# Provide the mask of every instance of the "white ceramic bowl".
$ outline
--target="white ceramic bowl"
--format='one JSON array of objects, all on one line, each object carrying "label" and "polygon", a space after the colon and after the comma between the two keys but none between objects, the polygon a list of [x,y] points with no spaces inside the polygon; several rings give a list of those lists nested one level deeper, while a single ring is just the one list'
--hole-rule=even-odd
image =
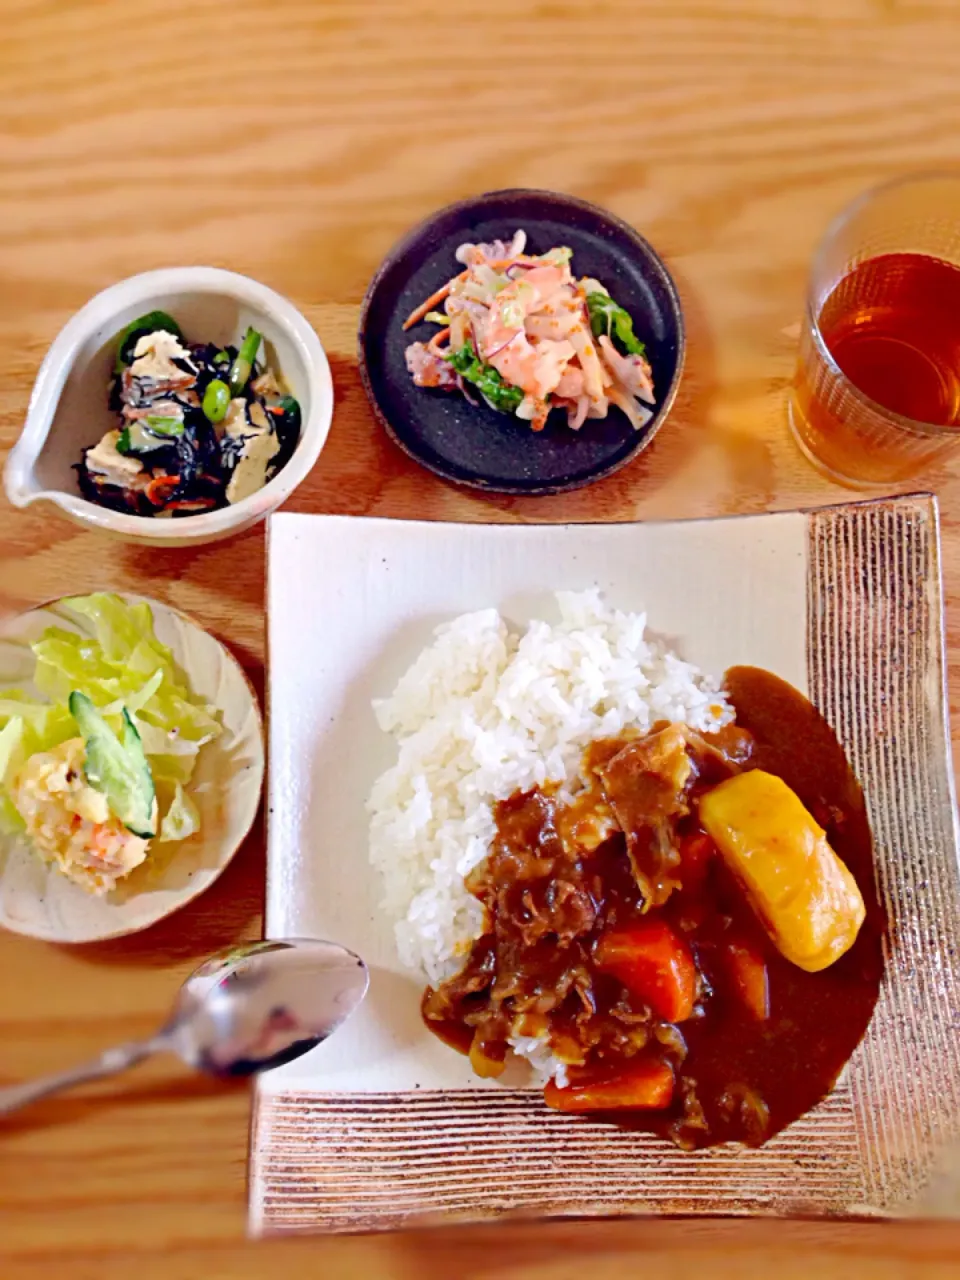
[{"label": "white ceramic bowl", "polygon": [[[22,434],[8,457],[3,478],[8,499],[19,508],[37,502],[51,502],[73,520],[135,542],[167,546],[191,545],[221,539],[253,525],[286,500],[313,467],[326,440],[332,418],[333,392],[328,362],[316,333],[297,309],[275,291],[245,276],[212,267],[187,267],[158,270],[130,277],[97,294],[65,325],[45,357],[33,389]],[[116,513],[88,501],[80,493],[74,467],[84,447],[95,444],[117,421],[107,402],[116,336],[130,321],[154,309],[166,310],[179,322],[189,340],[237,344],[249,324],[264,334],[267,363],[280,373],[301,406],[302,435],[291,460],[263,489],[231,507],[175,520]]]}]

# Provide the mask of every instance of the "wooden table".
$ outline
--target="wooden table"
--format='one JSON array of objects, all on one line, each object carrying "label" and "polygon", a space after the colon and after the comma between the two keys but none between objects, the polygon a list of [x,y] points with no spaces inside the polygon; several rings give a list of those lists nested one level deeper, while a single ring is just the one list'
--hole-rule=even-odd
[{"label": "wooden table", "polygon": [[[828,502],[846,496],[810,470],[785,433],[784,407],[808,260],[828,217],[863,187],[904,170],[958,159],[960,14],[952,0],[714,0],[494,1],[484,7],[413,0],[237,1],[6,0],[0,61],[0,444],[16,439],[39,361],[61,324],[93,292],[130,272],[201,261],[243,270],[291,296],[317,328],[330,356],[338,401],[329,445],[290,509],[440,519],[555,521],[698,516]],[[650,450],[622,473],[578,494],[541,499],[482,498],[447,487],[409,462],[376,430],[357,377],[354,350],[357,306],[375,265],[405,228],[449,199],[507,184],[557,187],[605,204],[641,229],[666,256],[682,293],[690,333],[687,371],[672,417]],[[575,1277],[587,1266],[597,1280],[651,1268],[664,1277],[950,1276],[960,1264],[960,1230],[949,1226],[615,1223],[515,1227],[383,1238],[243,1244],[248,1098],[157,1064],[109,1088],[91,1088],[35,1109],[0,1132],[0,1276],[84,1277],[251,1276],[280,1268],[334,1276]],[[260,929],[265,855],[258,835],[206,897],[137,938],[73,950],[0,936],[0,1075],[9,1080],[51,1070],[154,1026],[181,977],[207,952]],[[48,511],[17,512],[0,504],[0,586],[6,607],[23,607],[68,591],[135,587],[194,613],[233,648],[263,689],[263,528],[230,543],[178,553],[125,547],[74,527]],[[960,587],[960,465],[929,480],[941,495],[948,597]],[[949,613],[951,690],[959,692],[960,606]]]}]

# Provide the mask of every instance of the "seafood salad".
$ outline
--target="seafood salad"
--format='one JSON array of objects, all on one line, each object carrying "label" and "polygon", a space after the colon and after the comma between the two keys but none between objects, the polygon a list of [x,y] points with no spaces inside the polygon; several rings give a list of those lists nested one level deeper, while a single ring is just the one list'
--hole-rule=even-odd
[{"label": "seafood salad", "polygon": [[275,371],[256,362],[263,336],[249,327],[239,347],[187,342],[174,318],[157,310],[135,320],[119,334],[109,405],[119,413],[118,425],[85,451],[78,466],[80,490],[87,499],[111,509],[143,516],[185,517],[236,503],[262,488],[290,460],[300,435],[301,413],[297,400],[286,394]]},{"label": "seafood salad", "polygon": [[605,419],[612,405],[620,409],[638,431],[650,420],[655,402],[651,367],[628,312],[618,305],[602,282],[573,275],[571,249],[558,246],[541,255],[526,253],[526,234],[521,228],[509,243],[461,244],[455,256],[464,268],[407,317],[405,330],[424,320],[443,326],[428,342],[416,341],[406,348],[406,362],[416,386],[462,392],[469,401],[477,394],[494,409],[528,422],[534,431],[542,430],[553,408],[566,409],[568,427],[578,431],[587,419]]}]

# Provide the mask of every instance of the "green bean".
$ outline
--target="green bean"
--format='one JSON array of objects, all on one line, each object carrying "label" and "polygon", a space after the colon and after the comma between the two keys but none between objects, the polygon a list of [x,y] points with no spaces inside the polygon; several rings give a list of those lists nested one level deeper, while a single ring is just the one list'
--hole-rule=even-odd
[{"label": "green bean", "polygon": [[231,389],[223,380],[215,379],[208,384],[204,393],[202,404],[203,413],[210,422],[215,424],[221,422],[226,415],[231,399]]},{"label": "green bean", "polygon": [[243,390],[250,376],[252,369],[260,344],[262,335],[250,326],[246,331],[237,356],[231,367],[229,375],[229,387],[234,396],[239,395]]}]

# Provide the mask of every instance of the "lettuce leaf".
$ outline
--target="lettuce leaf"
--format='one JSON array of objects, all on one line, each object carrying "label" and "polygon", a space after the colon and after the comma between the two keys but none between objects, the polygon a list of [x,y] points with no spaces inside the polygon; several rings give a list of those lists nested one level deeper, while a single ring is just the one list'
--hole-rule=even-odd
[{"label": "lettuce leaf", "polygon": [[[86,693],[117,733],[124,708],[134,717],[154,778],[174,786],[167,813],[161,813],[161,830],[194,832],[199,826],[199,814],[184,790],[191,780],[200,749],[223,731],[216,711],[193,693],[168,648],[156,638],[150,607],[142,601],[130,606],[114,594],[99,593],[65,600],[67,610],[85,622],[88,634],[79,635],[62,627],[49,627],[32,647],[36,660],[34,684],[46,702],[19,690],[0,692],[0,764],[3,760],[3,743],[15,744],[18,762],[39,751],[49,750],[77,734],[66,703],[72,691]],[[3,788],[4,773],[0,772],[0,821],[18,816]],[[167,840],[187,838],[168,835]]]},{"label": "lettuce leaf", "polygon": [[184,791],[179,783],[175,787],[174,796],[161,823],[158,838],[160,843],[183,841],[198,831],[200,826],[200,816],[196,807]]},{"label": "lettuce leaf", "polygon": [[19,765],[21,756],[24,733],[24,722],[22,718],[14,716],[10,719],[0,732],[0,785],[7,780],[7,775],[12,773]]},{"label": "lettuce leaf", "polygon": [[21,717],[12,716],[0,732],[0,831],[14,833],[22,830],[24,824],[11,799],[3,790],[3,785],[18,769],[23,759],[24,721]]}]

